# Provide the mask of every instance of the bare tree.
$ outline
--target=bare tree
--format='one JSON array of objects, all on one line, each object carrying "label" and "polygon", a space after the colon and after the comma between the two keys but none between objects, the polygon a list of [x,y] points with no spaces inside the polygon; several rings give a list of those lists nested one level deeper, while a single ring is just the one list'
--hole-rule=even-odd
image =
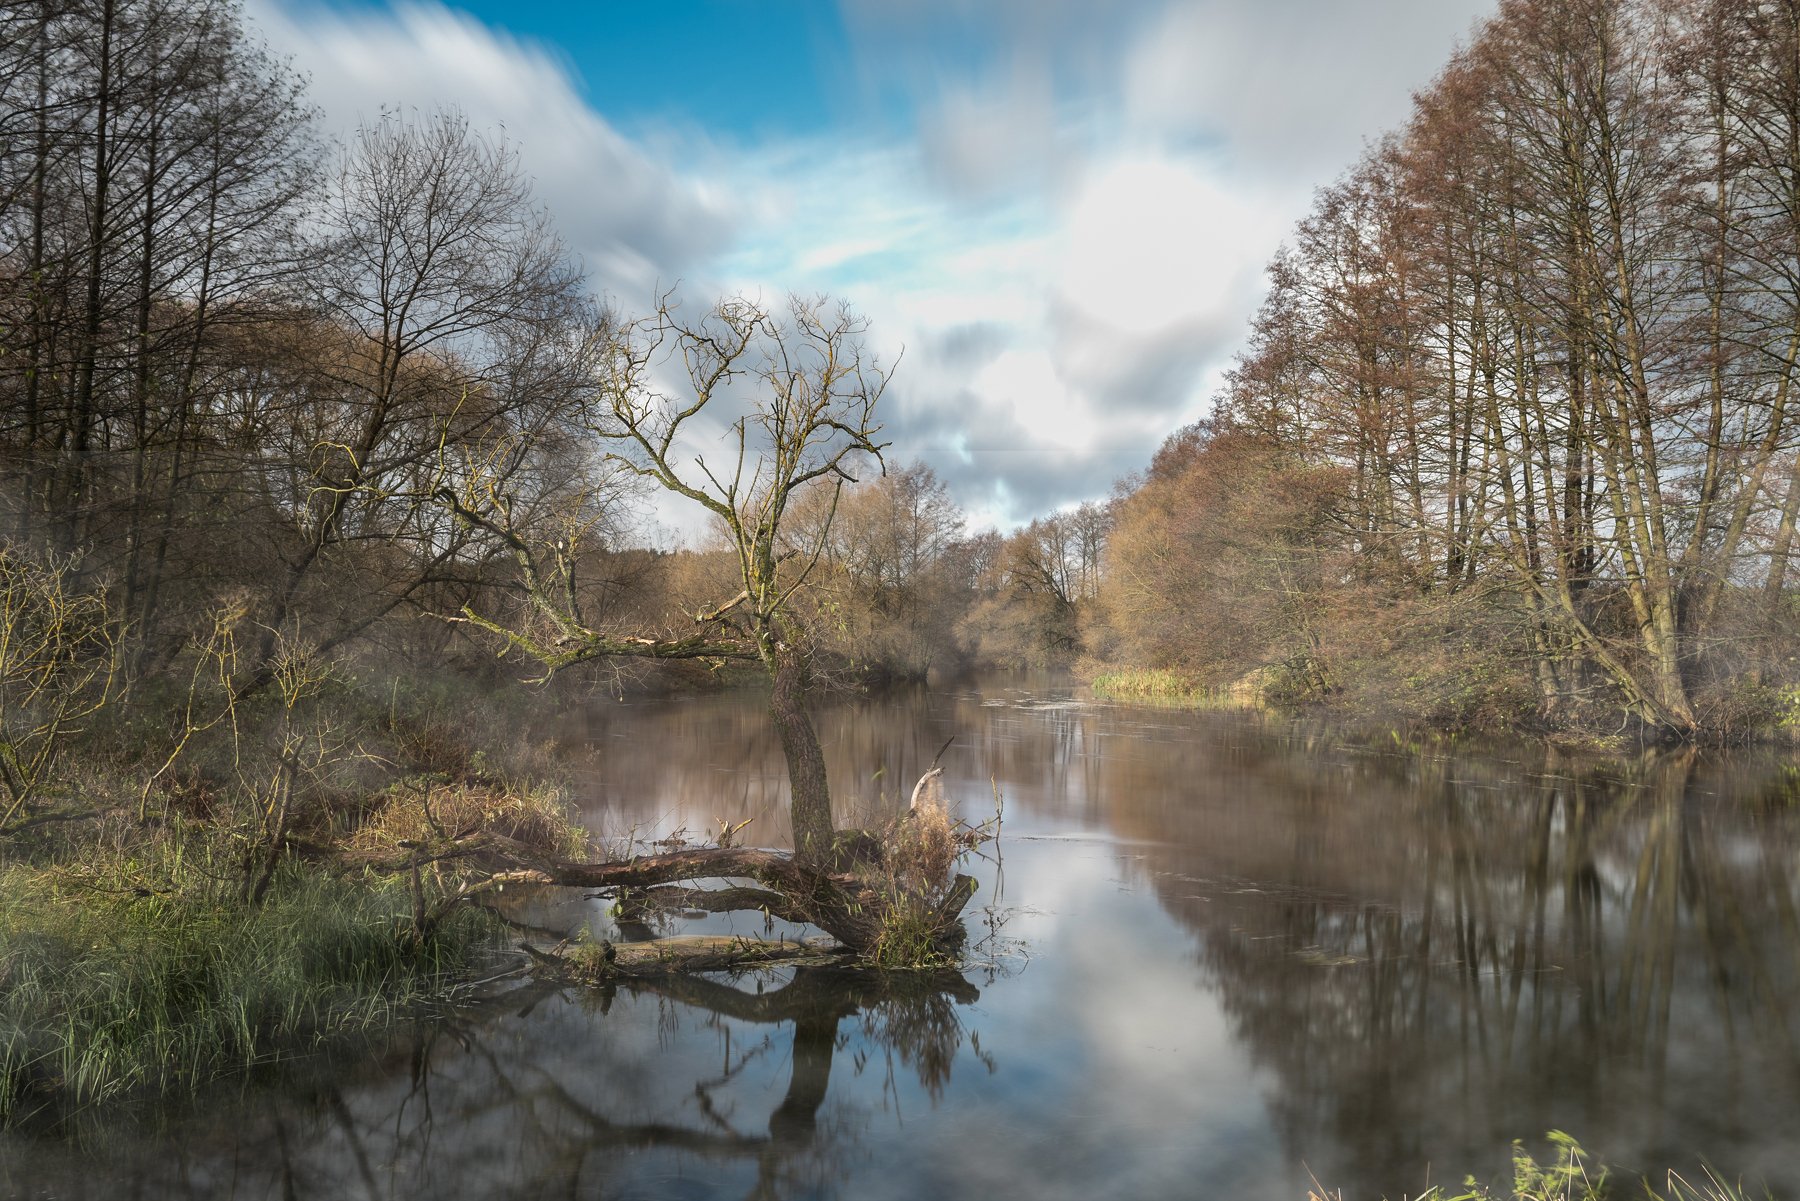
[{"label": "bare tree", "polygon": [[[676,397],[639,387],[611,391],[610,415],[617,425],[600,431],[618,447],[612,456],[626,467],[703,506],[723,524],[737,558],[743,590],[704,619],[747,640],[772,679],[771,710],[788,764],[796,851],[803,856],[825,855],[832,847],[834,830],[824,760],[806,705],[809,646],[790,603],[824,549],[818,542],[790,556],[782,551],[782,527],[797,493],[815,481],[826,481],[836,495],[861,463],[880,460],[875,406],[891,374],[865,349],[866,322],[846,306],[795,296],[781,315],[744,299],[722,302],[700,324],[685,325],[673,305],[663,304],[652,327],[654,343],[671,345],[684,366],[692,396]],[[750,384],[748,407],[726,428],[724,461],[717,467],[698,454],[689,466],[679,461],[678,443],[708,406],[730,397],[739,381]]]},{"label": "bare tree", "polygon": [[545,412],[572,401],[575,381],[567,345],[589,318],[578,271],[531,197],[529,184],[507,148],[482,136],[454,112],[426,118],[388,114],[360,131],[345,156],[325,214],[312,300],[329,319],[310,333],[292,386],[255,393],[253,419],[280,461],[268,508],[286,518],[274,528],[273,551],[280,564],[265,602],[264,633],[246,689],[268,683],[278,633],[298,611],[332,615],[330,630],[317,633],[325,654],[402,605],[458,562],[465,550],[458,527],[426,498],[447,443],[488,447],[545,430]]},{"label": "bare tree", "polygon": [[[521,589],[540,624],[535,630],[468,607],[461,618],[488,629],[552,672],[599,657],[751,659],[762,664],[771,678],[771,712],[788,762],[795,847],[803,857],[826,857],[833,851],[834,829],[823,755],[806,708],[811,646],[794,604],[824,549],[839,489],[855,480],[858,466],[878,463],[882,446],[874,410],[891,374],[866,349],[867,322],[848,308],[823,299],[795,297],[779,312],[742,298],[723,301],[692,323],[667,299],[652,318],[608,341],[595,358],[602,382],[590,422],[610,462],[706,509],[724,532],[736,562],[740,592],[694,618],[698,630],[655,637],[604,632],[587,625],[575,583],[575,542],[564,534],[534,546],[519,528],[509,500],[479,469],[466,474],[462,489],[439,489],[465,521],[505,535],[519,564]],[[793,547],[784,541],[789,514],[803,491],[821,484],[831,491],[826,516],[807,545]],[[678,364],[684,387],[672,392],[657,386],[656,370]],[[711,434],[723,448],[722,457],[694,447]]]},{"label": "bare tree", "polygon": [[[589,505],[566,510],[562,523],[522,522],[516,494],[479,461],[446,458],[432,494],[461,521],[505,546],[515,563],[517,608],[507,613],[470,604],[449,619],[485,630],[553,674],[576,664],[609,657],[755,661],[771,679],[770,709],[789,772],[794,856],[732,845],[728,830],[718,846],[611,863],[546,862],[527,856],[448,900],[452,905],[484,888],[519,881],[632,889],[706,911],[754,910],[819,927],[872,961],[917,963],[961,942],[960,912],[974,892],[974,880],[951,871],[959,850],[986,835],[954,830],[942,806],[922,806],[884,839],[860,831],[840,837],[833,822],[823,754],[807,707],[813,647],[796,600],[822,558],[840,492],[881,455],[875,408],[891,374],[866,350],[866,322],[848,308],[822,299],[792,298],[780,312],[741,298],[715,304],[699,321],[687,321],[670,300],[632,329],[604,330],[589,353],[599,384],[587,421],[606,462],[700,505],[723,532],[736,568],[737,592],[679,629],[650,634],[610,630],[588,620],[577,570],[592,528]],[[805,541],[791,542],[789,525],[804,493],[822,489],[830,496]],[[683,881],[745,878],[764,887],[669,888]],[[493,848],[456,844],[425,853],[458,858]],[[660,387],[658,372],[677,370],[679,385]],[[724,455],[704,449],[709,434]]]},{"label": "bare tree", "polygon": [[923,678],[957,648],[954,619],[969,603],[971,591],[951,566],[950,555],[965,527],[965,517],[931,467],[917,461],[842,492],[830,483],[810,489],[793,512],[784,542],[797,553],[821,544],[825,547],[808,602],[808,619],[827,655],[865,678]]}]

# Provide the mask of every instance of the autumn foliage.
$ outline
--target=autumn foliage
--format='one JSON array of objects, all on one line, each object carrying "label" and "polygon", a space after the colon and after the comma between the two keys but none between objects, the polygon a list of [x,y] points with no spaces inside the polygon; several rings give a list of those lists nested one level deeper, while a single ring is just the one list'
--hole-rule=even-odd
[{"label": "autumn foliage", "polygon": [[1766,721],[1788,681],[1793,614],[1789,573],[1800,494],[1793,393],[1800,351],[1800,4],[1754,0],[1508,0],[1416,103],[1412,120],[1326,189],[1269,269],[1270,291],[1209,425],[1179,434],[1122,508],[1109,563],[1109,606],[1125,655],[1186,664],[1218,680],[1254,668],[1277,668],[1290,689],[1367,701],[1450,724],[1483,719],[1629,723],[1670,736],[1727,733]]}]

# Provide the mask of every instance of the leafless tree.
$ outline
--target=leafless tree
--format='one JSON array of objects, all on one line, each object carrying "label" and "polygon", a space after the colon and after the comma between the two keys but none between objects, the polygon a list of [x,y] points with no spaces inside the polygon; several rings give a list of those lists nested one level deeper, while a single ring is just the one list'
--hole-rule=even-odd
[{"label": "leafless tree", "polygon": [[[461,617],[497,634],[552,672],[598,657],[752,659],[762,664],[772,680],[771,711],[788,762],[796,849],[804,856],[826,856],[832,851],[834,830],[823,757],[807,708],[810,644],[794,603],[825,549],[839,492],[864,464],[877,464],[882,447],[874,409],[890,375],[865,348],[866,322],[849,309],[822,299],[793,298],[781,312],[741,298],[723,301],[694,323],[667,300],[652,318],[609,340],[595,362],[601,378],[589,428],[608,445],[610,462],[704,508],[723,530],[737,566],[738,594],[695,616],[696,630],[656,637],[604,632],[586,623],[575,582],[574,542],[565,535],[535,547],[516,528],[509,499],[475,471],[461,493],[444,492],[465,521],[507,535],[519,564],[521,588],[544,626],[534,632],[469,607]],[[822,485],[830,492],[825,516],[807,545],[786,544],[789,514],[806,489]],[[678,366],[682,387],[666,391],[656,383],[657,368]],[[710,435],[720,440],[723,457],[698,446]]]}]

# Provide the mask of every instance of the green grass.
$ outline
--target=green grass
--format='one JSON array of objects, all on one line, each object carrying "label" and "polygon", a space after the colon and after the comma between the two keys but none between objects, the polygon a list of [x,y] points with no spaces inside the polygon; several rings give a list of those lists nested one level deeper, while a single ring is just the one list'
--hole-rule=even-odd
[{"label": "green grass", "polygon": [[891,895],[878,938],[865,954],[864,961],[873,967],[894,970],[937,969],[954,966],[956,959],[945,947],[945,930],[932,921],[933,908],[929,898],[906,892]]},{"label": "green grass", "polygon": [[[1551,1131],[1547,1137],[1554,1156],[1542,1164],[1516,1140],[1512,1147],[1513,1178],[1509,1185],[1488,1186],[1469,1178],[1459,1187],[1432,1186],[1410,1201],[1641,1201],[1750,1201],[1770,1194],[1747,1192],[1740,1183],[1729,1181],[1706,1168],[1693,1181],[1674,1172],[1666,1173],[1661,1184],[1613,1169],[1598,1162],[1572,1137],[1560,1131]],[[1308,1201],[1348,1201],[1341,1192],[1319,1186],[1308,1192]]]},{"label": "green grass", "polygon": [[294,866],[283,869],[263,906],[253,909],[198,888],[159,895],[98,891],[52,869],[0,866],[0,1127],[31,1119],[57,1118],[130,1095],[191,1089],[218,1075],[304,1053],[337,1036],[383,1028],[443,994],[495,939],[490,920],[475,911],[458,914],[420,946],[408,938],[411,900],[399,886],[334,878],[318,870]]}]

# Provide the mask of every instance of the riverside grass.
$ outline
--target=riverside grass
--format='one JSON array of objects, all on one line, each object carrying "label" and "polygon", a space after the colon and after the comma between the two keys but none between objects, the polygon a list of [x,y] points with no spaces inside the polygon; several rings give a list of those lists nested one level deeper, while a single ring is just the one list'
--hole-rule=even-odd
[{"label": "riverside grass", "polygon": [[1091,676],[1090,686],[1095,695],[1108,700],[1186,708],[1244,709],[1261,707],[1264,681],[1255,673],[1229,685],[1217,686],[1202,683],[1190,676],[1172,669],[1117,667]]},{"label": "riverside grass", "polygon": [[421,942],[410,937],[411,899],[402,887],[384,881],[337,878],[300,863],[283,867],[262,906],[254,907],[195,888],[141,896],[142,890],[98,891],[91,880],[75,884],[54,868],[14,864],[0,869],[0,1127],[65,1117],[124,1097],[188,1091],[218,1076],[306,1053],[334,1038],[381,1029],[447,995],[497,937],[493,920],[479,911],[460,911]]},{"label": "riverside grass", "polygon": [[[1488,1186],[1469,1178],[1459,1187],[1432,1186],[1406,1201],[1658,1201],[1748,1201],[1773,1197],[1767,1190],[1752,1194],[1739,1182],[1728,1180],[1707,1167],[1691,1178],[1670,1170],[1659,1186],[1632,1173],[1621,1173],[1595,1160],[1574,1137],[1561,1131],[1550,1131],[1546,1137],[1552,1152],[1550,1160],[1540,1163],[1519,1139],[1512,1146],[1512,1180],[1509,1185]],[[1329,1190],[1315,1183],[1305,1201],[1349,1201],[1341,1190]]]},{"label": "riverside grass", "polygon": [[1137,699],[1141,698],[1186,700],[1204,695],[1204,689],[1179,673],[1166,669],[1120,668],[1094,675],[1090,685],[1096,694],[1111,699]]}]

